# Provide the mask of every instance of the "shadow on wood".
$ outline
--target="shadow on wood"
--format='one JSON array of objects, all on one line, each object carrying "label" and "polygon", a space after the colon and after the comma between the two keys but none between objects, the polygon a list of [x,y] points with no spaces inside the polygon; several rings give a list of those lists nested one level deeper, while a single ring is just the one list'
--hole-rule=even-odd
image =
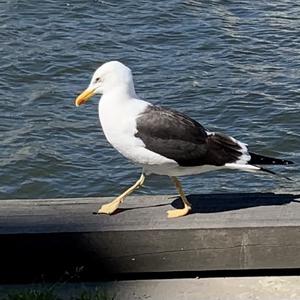
[{"label": "shadow on wood", "polygon": [[[192,205],[192,213],[212,213],[244,209],[254,207],[266,206],[283,205],[287,204],[293,201],[298,202],[300,201],[296,200],[297,196],[292,194],[285,194],[263,193],[253,193],[249,194],[237,193],[235,194],[225,194],[203,195],[188,195],[187,198]],[[171,203],[174,208],[182,208],[182,201],[178,198]]]}]

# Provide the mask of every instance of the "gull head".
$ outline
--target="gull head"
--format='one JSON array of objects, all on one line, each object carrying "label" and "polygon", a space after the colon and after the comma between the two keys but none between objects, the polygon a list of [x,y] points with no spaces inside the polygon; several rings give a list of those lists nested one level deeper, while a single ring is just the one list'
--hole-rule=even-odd
[{"label": "gull head", "polygon": [[119,91],[126,94],[130,96],[134,96],[135,95],[132,76],[131,70],[123,64],[117,61],[112,61],[105,63],[98,68],[93,75],[90,83],[86,90],[85,90],[76,98],[75,103],[76,106],[83,104],[90,98],[94,95],[108,93],[114,91]]}]

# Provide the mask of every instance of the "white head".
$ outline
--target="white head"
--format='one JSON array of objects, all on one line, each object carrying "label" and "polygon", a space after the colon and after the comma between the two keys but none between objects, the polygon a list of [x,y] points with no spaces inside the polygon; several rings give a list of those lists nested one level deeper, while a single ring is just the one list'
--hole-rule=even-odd
[{"label": "white head", "polygon": [[121,92],[126,94],[134,98],[135,94],[133,82],[131,70],[123,64],[117,61],[111,61],[106,63],[105,63],[98,68],[93,75],[90,83],[87,89],[78,96],[75,101],[76,107],[86,102],[91,96],[98,94],[104,94],[113,91],[121,90]]}]

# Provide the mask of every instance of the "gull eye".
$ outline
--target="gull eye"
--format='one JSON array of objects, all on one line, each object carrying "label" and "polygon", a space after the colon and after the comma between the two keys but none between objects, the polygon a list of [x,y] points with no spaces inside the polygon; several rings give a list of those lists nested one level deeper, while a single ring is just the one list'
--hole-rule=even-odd
[{"label": "gull eye", "polygon": [[97,82],[95,83],[101,82],[101,77],[97,77],[95,81]]}]

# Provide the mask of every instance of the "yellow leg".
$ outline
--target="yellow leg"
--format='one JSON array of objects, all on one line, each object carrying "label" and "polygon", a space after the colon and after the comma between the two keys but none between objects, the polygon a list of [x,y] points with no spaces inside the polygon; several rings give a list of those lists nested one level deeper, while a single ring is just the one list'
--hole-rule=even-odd
[{"label": "yellow leg", "polygon": [[180,196],[184,206],[184,208],[180,209],[171,210],[167,211],[168,217],[169,218],[174,218],[183,216],[187,215],[190,211],[191,209],[191,205],[187,199],[182,188],[180,181],[175,177],[171,177],[173,181]]},{"label": "yellow leg", "polygon": [[143,173],[142,173],[140,177],[136,182],[136,183],[129,188],[119,196],[111,202],[107,204],[102,205],[100,209],[99,208],[98,213],[109,214],[111,214],[117,210],[119,206],[124,200],[125,198],[135,190],[142,186],[145,180],[145,177]]}]

